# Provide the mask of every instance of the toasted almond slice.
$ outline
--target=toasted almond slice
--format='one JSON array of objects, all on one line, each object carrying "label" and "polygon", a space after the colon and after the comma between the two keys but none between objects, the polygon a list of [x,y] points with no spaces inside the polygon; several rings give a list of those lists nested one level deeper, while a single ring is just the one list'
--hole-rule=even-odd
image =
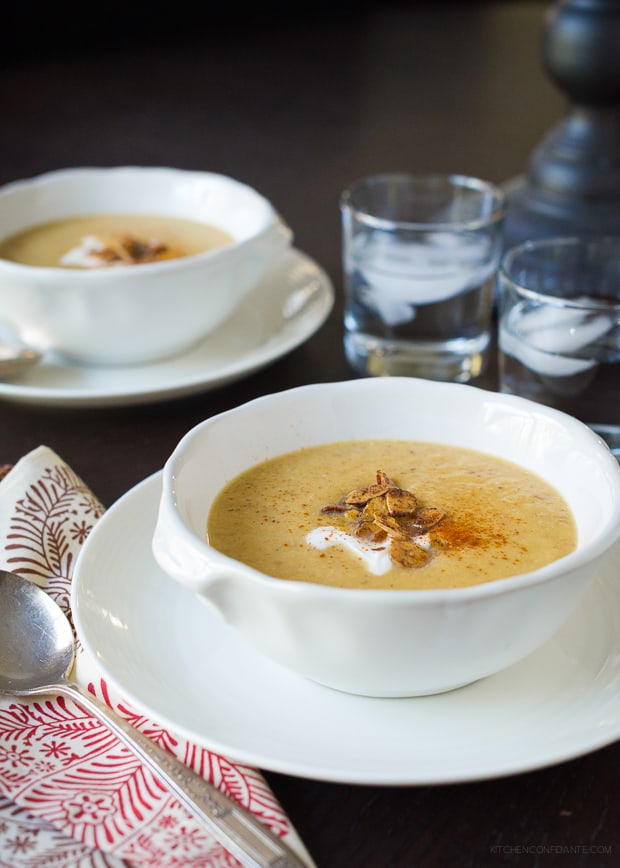
[{"label": "toasted almond slice", "polygon": [[444,550],[453,547],[453,544],[450,539],[443,535],[441,529],[433,528],[428,534],[431,548],[436,549],[442,549]]},{"label": "toasted almond slice", "polygon": [[440,507],[425,507],[417,511],[411,522],[417,528],[423,530],[427,530],[436,526],[443,520],[446,515],[446,511]]},{"label": "toasted almond slice", "polygon": [[350,492],[344,497],[344,504],[363,506],[369,501],[376,497],[384,495],[389,489],[390,485],[386,483],[374,484],[363,489],[357,489]]},{"label": "toasted almond slice", "polygon": [[415,514],[417,509],[417,500],[414,494],[406,490],[398,488],[390,488],[385,496],[386,503],[389,513],[394,516],[410,516]]},{"label": "toasted almond slice", "polygon": [[387,515],[388,513],[387,505],[385,500],[385,496],[379,496],[368,501],[363,508],[360,514],[360,521],[373,521],[377,515]]},{"label": "toasted almond slice", "polygon": [[368,540],[373,543],[384,543],[388,536],[385,530],[378,528],[377,525],[372,522],[362,522],[355,528],[355,535],[360,538]]},{"label": "toasted almond slice", "polygon": [[393,539],[390,548],[390,556],[392,561],[401,566],[409,568],[418,568],[424,566],[429,560],[431,556],[429,553],[413,542],[409,540]]},{"label": "toasted almond slice", "polygon": [[377,515],[374,520],[376,525],[387,532],[391,536],[396,539],[406,540],[410,538],[410,535],[406,527],[405,527],[399,522],[397,518],[389,515]]},{"label": "toasted almond slice", "polygon": [[354,505],[363,506],[373,497],[369,493],[369,488],[364,489],[358,489],[350,491],[343,499],[343,502],[348,505]]},{"label": "toasted almond slice", "polygon": [[398,487],[393,481],[385,472],[381,470],[376,470],[376,484],[381,486],[385,486],[397,488]]}]

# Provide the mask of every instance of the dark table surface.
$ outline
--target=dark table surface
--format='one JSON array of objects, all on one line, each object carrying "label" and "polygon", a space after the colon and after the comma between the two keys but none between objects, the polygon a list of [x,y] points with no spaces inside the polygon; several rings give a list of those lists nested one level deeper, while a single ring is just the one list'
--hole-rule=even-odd
[{"label": "dark table surface", "polygon": [[[337,302],[327,322],[307,343],[262,371],[237,383],[190,397],[145,406],[72,409],[0,402],[0,462],[12,462],[41,443],[57,451],[108,506],[139,481],[161,467],[181,436],[199,420],[262,394],[312,382],[352,377],[342,352],[339,193],[351,179],[385,170],[454,171],[503,182],[523,172],[533,147],[564,112],[564,98],[546,78],[540,59],[540,37],[547,6],[544,2],[387,3],[299,6],[295,15],[282,5],[263,6],[246,20],[234,9],[210,13],[208,3],[194,21],[182,2],[162,22],[146,9],[124,17],[120,6],[97,25],[41,18],[39,28],[18,31],[0,56],[0,184],[66,166],[142,164],[224,172],[251,185],[268,197],[294,229],[296,246],[317,260],[333,279]],[[620,744],[616,744],[562,764],[505,778],[437,786],[385,787],[329,783],[266,772],[267,778],[320,868],[360,866],[612,865],[620,858]]]}]

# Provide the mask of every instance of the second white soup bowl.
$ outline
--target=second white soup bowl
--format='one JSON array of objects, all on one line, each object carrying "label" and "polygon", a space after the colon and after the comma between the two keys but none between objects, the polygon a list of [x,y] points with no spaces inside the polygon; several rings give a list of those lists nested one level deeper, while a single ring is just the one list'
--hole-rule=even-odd
[{"label": "second white soup bowl", "polygon": [[126,166],[122,167],[61,169],[0,187],[0,241],[38,224],[78,216],[104,214],[141,214],[188,219],[213,225],[232,236],[233,243],[193,255],[145,264],[83,269],[32,266],[0,258],[0,323],[7,324],[21,341],[43,351],[53,351],[81,364],[120,365],[154,362],[183,352],[212,332],[237,309],[277,257],[292,243],[292,232],[265,197],[238,180],[216,173],[171,168]]}]

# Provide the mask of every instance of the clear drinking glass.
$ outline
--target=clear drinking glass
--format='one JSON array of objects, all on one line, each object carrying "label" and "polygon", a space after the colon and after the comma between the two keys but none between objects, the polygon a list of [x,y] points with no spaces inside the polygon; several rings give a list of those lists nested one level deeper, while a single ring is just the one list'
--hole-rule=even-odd
[{"label": "clear drinking glass", "polygon": [[602,436],[616,455],[620,457],[620,237],[586,238],[570,237],[529,241],[506,252],[502,259],[499,271],[499,359],[500,391],[523,396],[564,411],[586,423]]},{"label": "clear drinking glass", "polygon": [[487,366],[490,337],[494,279],[501,252],[505,197],[498,187],[479,179],[457,175],[384,174],[364,179],[353,184],[341,195],[345,300],[344,321],[344,344],[346,356],[353,369],[364,375],[407,375],[438,380],[467,382],[481,375]]}]

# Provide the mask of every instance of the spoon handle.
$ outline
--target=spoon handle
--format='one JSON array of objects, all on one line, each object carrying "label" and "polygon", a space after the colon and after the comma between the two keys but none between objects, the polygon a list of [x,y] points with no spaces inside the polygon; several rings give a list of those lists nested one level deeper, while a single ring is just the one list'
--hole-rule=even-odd
[{"label": "spoon handle", "polygon": [[214,837],[220,843],[247,868],[308,868],[307,864],[298,857],[280,838],[269,830],[252,814],[187,767],[173,756],[93,697],[77,684],[66,680],[44,690],[32,690],[28,693],[58,693],[73,699],[100,720],[153,771],[161,777],[187,809],[207,826]]}]

